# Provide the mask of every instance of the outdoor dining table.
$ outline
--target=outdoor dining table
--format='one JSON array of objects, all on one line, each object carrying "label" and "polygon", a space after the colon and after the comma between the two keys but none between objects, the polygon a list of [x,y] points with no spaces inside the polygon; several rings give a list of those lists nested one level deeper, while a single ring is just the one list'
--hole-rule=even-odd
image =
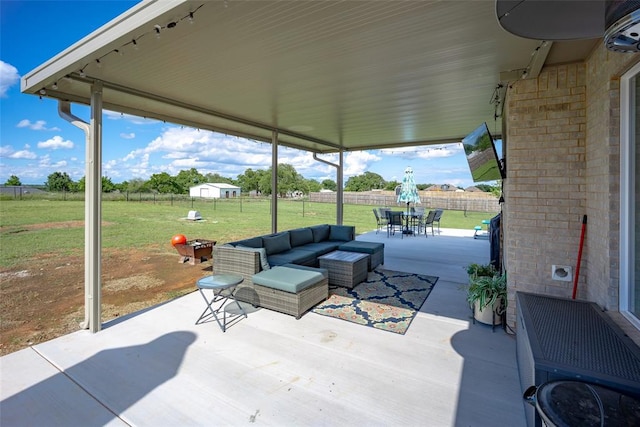
[{"label": "outdoor dining table", "polygon": [[403,234],[409,235],[410,234],[414,234],[414,230],[413,229],[409,230],[409,222],[411,221],[412,225],[412,229],[413,227],[414,221],[421,218],[423,214],[415,212],[410,212],[402,211],[402,214],[405,220],[405,229],[403,230]]}]

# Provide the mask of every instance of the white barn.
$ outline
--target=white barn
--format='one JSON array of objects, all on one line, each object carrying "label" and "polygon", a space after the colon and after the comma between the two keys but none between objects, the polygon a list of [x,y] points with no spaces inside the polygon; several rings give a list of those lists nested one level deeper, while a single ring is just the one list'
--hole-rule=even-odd
[{"label": "white barn", "polygon": [[241,196],[241,188],[227,183],[205,183],[190,187],[189,191],[190,197],[213,198],[233,198]]}]

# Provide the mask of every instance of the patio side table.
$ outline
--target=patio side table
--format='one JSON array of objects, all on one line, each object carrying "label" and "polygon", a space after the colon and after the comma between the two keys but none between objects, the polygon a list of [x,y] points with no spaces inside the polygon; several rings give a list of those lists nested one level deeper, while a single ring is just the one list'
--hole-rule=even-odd
[{"label": "patio side table", "polygon": [[[226,332],[227,325],[242,316],[247,317],[245,310],[235,298],[236,287],[244,280],[242,276],[230,274],[214,274],[198,280],[196,285],[206,304],[206,307],[196,322],[196,325],[202,323],[215,319],[223,332]],[[213,296],[209,299],[204,291],[211,290]],[[222,314],[222,322],[218,315]],[[233,307],[234,303],[237,308]]]}]

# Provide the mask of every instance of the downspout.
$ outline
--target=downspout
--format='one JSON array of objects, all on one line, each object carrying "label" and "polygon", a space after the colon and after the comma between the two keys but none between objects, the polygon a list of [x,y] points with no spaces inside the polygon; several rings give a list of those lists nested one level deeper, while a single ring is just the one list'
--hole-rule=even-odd
[{"label": "downspout", "polygon": [[341,225],[343,224],[343,153],[342,149],[339,153],[339,163],[335,164],[323,159],[317,157],[317,153],[313,153],[313,158],[318,161],[324,163],[328,165],[336,168],[337,172],[337,182],[336,205],[336,224]]},{"label": "downspout", "polygon": [[92,332],[98,332],[101,328],[101,286],[100,282],[101,274],[101,184],[102,127],[102,86],[99,82],[92,86],[91,105],[91,124],[86,123],[71,113],[70,103],[66,101],[58,101],[58,114],[65,120],[84,131],[86,148],[85,161],[85,277],[85,318],[80,324],[81,328],[88,329]]},{"label": "downspout", "polygon": [[278,181],[277,177],[278,167],[278,131],[272,131],[272,171],[271,184],[272,192],[271,196],[272,200],[271,207],[271,216],[272,220],[271,229],[272,233],[276,233],[278,221],[277,222],[278,204],[277,202],[278,198],[277,189]]}]

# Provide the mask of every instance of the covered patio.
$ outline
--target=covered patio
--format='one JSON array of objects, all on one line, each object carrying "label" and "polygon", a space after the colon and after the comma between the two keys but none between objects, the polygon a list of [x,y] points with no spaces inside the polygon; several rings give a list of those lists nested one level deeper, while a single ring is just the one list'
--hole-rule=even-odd
[{"label": "covered patio", "polygon": [[[22,92],[58,99],[60,114],[85,132],[87,144],[86,273],[86,328],[100,335],[82,331],[3,358],[3,418],[19,411],[38,422],[73,416],[127,424],[235,424],[244,423],[293,424],[524,425],[513,337],[470,323],[463,292],[464,266],[473,260],[488,261],[487,241],[450,237],[454,252],[430,252],[422,247],[446,238],[388,240],[385,268],[437,275],[441,279],[404,337],[308,314],[298,321],[266,310],[257,311],[222,335],[218,329],[192,326],[201,301],[193,294],[137,315],[102,325],[100,310],[100,188],[102,108],[272,143],[272,170],[277,170],[279,145],[306,150],[335,167],[338,184],[343,182],[343,155],[346,151],[455,143],[482,122],[488,123],[495,137],[501,138],[508,171],[503,182],[503,254],[508,275],[508,324],[517,324],[517,291],[568,298],[572,289],[549,274],[553,265],[572,266],[582,218],[605,226],[591,227],[585,238],[584,268],[576,272],[579,298],[596,303],[638,342],[637,223],[637,191],[630,179],[637,175],[637,127],[630,113],[636,111],[639,65],[637,54],[622,54],[604,44],[604,2],[442,1],[438,2],[185,2],[144,1],[23,77]],[[91,120],[86,122],[71,114],[72,103],[92,105]],[[337,186],[336,223],[342,223],[342,185]],[[278,230],[277,197],[272,198],[272,231]],[[23,410],[46,401],[47,415]]]},{"label": "covered patio", "polygon": [[489,262],[489,241],[472,239],[473,232],[443,229],[442,235],[428,238],[391,238],[370,231],[357,239],[386,243],[385,269],[439,275],[439,280],[404,336],[308,312],[300,319],[264,309],[255,311],[223,333],[215,323],[193,325],[204,304],[197,292],[138,313],[106,323],[98,335],[83,330],[0,358],[2,373],[0,425],[206,425],[352,425],[462,426],[525,425],[515,354],[515,338],[498,328],[472,323],[464,297],[465,265],[471,262]]}]

